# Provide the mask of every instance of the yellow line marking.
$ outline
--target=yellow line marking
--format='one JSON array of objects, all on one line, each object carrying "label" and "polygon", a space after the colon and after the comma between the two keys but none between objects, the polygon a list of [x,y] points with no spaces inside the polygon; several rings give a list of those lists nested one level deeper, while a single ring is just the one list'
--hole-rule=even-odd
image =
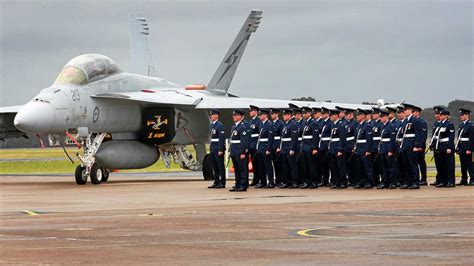
[{"label": "yellow line marking", "polygon": [[297,234],[301,236],[310,237],[319,237],[318,235],[314,235],[309,233],[310,232],[320,230],[330,229],[334,227],[321,227],[323,228],[306,229],[298,231]]},{"label": "yellow line marking", "polygon": [[40,215],[39,214],[33,211],[29,210],[23,210],[22,212],[29,215],[34,216]]}]

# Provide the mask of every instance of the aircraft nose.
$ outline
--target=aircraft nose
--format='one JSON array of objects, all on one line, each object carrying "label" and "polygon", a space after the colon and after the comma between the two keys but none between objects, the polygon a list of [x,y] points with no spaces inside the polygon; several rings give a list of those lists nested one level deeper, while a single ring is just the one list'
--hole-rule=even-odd
[{"label": "aircraft nose", "polygon": [[24,132],[31,133],[47,133],[53,127],[54,123],[54,108],[48,103],[38,101],[34,101],[28,103],[22,107],[15,117],[14,122],[15,127],[20,130]]}]

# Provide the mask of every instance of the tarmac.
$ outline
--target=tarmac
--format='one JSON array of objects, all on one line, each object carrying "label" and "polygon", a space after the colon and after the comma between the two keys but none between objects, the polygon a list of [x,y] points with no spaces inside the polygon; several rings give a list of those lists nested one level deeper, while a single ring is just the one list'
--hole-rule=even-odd
[{"label": "tarmac", "polygon": [[142,264],[205,265],[264,265],[371,264],[397,265],[416,264],[441,264],[472,265],[474,258],[474,187],[438,188],[424,187],[420,190],[333,190],[322,188],[316,190],[290,189],[251,189],[245,193],[234,193],[221,189],[206,189],[210,182],[203,181],[199,173],[168,173],[136,174],[111,174],[108,184],[77,186],[71,175],[41,176],[0,176],[0,264],[95,264],[138,265]]}]

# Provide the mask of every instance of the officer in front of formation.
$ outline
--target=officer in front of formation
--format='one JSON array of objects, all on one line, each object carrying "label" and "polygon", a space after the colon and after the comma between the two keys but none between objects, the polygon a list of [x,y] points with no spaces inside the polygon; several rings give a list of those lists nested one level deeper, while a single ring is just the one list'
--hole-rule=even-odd
[{"label": "officer in front of formation", "polygon": [[419,122],[413,115],[412,110],[418,107],[410,104],[403,104],[405,116],[405,119],[401,127],[403,131],[402,139],[400,148],[404,167],[406,172],[404,183],[399,187],[402,189],[419,189],[420,184],[419,183],[420,181],[418,165],[418,152],[422,151],[422,146],[421,142],[422,138],[421,128]]},{"label": "officer in front of formation", "polygon": [[396,174],[395,155],[397,150],[396,141],[397,128],[396,128],[395,124],[390,122],[389,117],[389,111],[380,110],[379,113],[381,123],[382,123],[380,135],[381,137],[380,144],[378,148],[378,159],[380,162],[382,173],[382,179],[380,183],[377,187],[379,189],[389,188],[390,189],[396,189]]},{"label": "officer in front of formation", "polygon": [[210,147],[210,160],[213,167],[214,183],[207,188],[225,188],[226,182],[224,160],[224,155],[226,147],[225,142],[225,129],[223,123],[219,121],[220,111],[214,109],[210,111],[211,128],[210,131],[211,138]]},{"label": "officer in front of formation", "polygon": [[357,109],[356,116],[358,124],[357,125],[356,142],[353,156],[356,160],[355,161],[357,171],[355,180],[356,182],[353,187],[356,189],[364,188],[368,189],[373,188],[373,173],[371,157],[373,141],[372,136],[372,129],[370,125],[366,120],[366,116],[368,111],[361,109]]},{"label": "officer in front of formation", "polygon": [[284,124],[281,133],[281,141],[280,146],[277,150],[278,155],[277,161],[280,163],[283,170],[282,182],[279,188],[288,188],[293,186],[294,182],[298,182],[298,172],[296,158],[296,152],[298,149],[298,127],[295,121],[292,119],[293,111],[292,109],[283,109],[283,116]]},{"label": "officer in front of formation", "polygon": [[329,157],[331,177],[331,189],[343,189],[347,188],[346,162],[345,159],[345,145],[347,132],[344,123],[340,118],[340,110],[335,109],[330,111],[330,118],[332,125],[330,140],[329,145]]},{"label": "officer in front of formation", "polygon": [[303,118],[305,121],[305,125],[302,132],[301,152],[300,156],[302,160],[303,169],[302,167],[303,185],[300,187],[304,189],[307,188],[314,189],[318,188],[320,181],[318,174],[317,155],[318,151],[319,135],[319,126],[317,122],[312,118],[312,108],[307,107],[303,107]]},{"label": "officer in front of formation", "polygon": [[279,117],[280,113],[279,109],[272,108],[274,109],[271,109],[271,119],[273,123],[274,141],[273,140],[272,151],[272,158],[274,166],[275,178],[275,182],[277,186],[281,185],[283,172],[282,165],[281,161],[277,153],[277,149],[280,148],[281,138],[281,134],[284,124],[284,123]]},{"label": "officer in front of formation", "polygon": [[[461,108],[460,111],[460,115],[461,123],[459,127],[457,143],[456,141],[456,147],[455,147],[460,159],[461,167],[461,180],[458,185],[464,186],[469,185],[474,185],[474,172],[472,158],[472,153],[474,150],[474,124],[469,120],[471,111],[467,109]],[[470,178],[468,183],[468,174]]]},{"label": "officer in front of formation", "polygon": [[250,186],[254,186],[258,184],[262,181],[260,174],[261,172],[258,164],[254,162],[255,158],[257,154],[257,150],[256,148],[259,134],[261,126],[261,122],[258,117],[259,107],[250,104],[249,113],[250,119],[248,123],[250,128],[249,156],[252,162],[253,170],[253,178]]},{"label": "officer in front of formation", "polygon": [[320,167],[321,182],[319,185],[320,187],[329,186],[329,178],[330,174],[329,167],[328,150],[331,137],[332,123],[329,118],[329,109],[324,107],[321,108],[322,117],[322,121],[320,127],[320,137],[318,147],[318,163]]},{"label": "officer in front of formation", "polygon": [[245,110],[237,109],[233,111],[232,119],[233,118],[234,125],[232,126],[230,140],[230,156],[233,163],[234,168],[235,172],[235,186],[228,191],[235,192],[243,192],[247,190],[249,184],[248,177],[248,165],[249,141],[249,127],[244,120]]},{"label": "officer in front of formation", "polygon": [[355,163],[352,163],[356,160],[353,158],[352,153],[355,147],[355,140],[356,128],[357,122],[354,117],[354,109],[345,108],[345,121],[346,119],[345,127],[347,134],[346,136],[345,151],[346,168],[348,180],[348,185],[356,184],[354,179],[356,170],[355,167]]},{"label": "officer in front of formation", "polygon": [[455,128],[452,122],[449,120],[450,112],[446,110],[442,110],[440,113],[440,121],[438,126],[438,130],[434,147],[434,152],[438,154],[438,170],[439,168],[438,177],[438,182],[436,187],[448,187],[450,188],[455,187],[455,160],[454,156],[455,150],[455,145],[454,141],[455,137]]},{"label": "officer in front of formation", "polygon": [[259,117],[261,122],[261,126],[256,147],[257,151],[256,160],[255,160],[258,165],[260,181],[260,183],[254,186],[256,188],[275,188],[275,183],[274,174],[272,160],[272,150],[274,138],[274,127],[273,122],[269,120],[270,110],[262,108],[260,108],[259,113]]}]

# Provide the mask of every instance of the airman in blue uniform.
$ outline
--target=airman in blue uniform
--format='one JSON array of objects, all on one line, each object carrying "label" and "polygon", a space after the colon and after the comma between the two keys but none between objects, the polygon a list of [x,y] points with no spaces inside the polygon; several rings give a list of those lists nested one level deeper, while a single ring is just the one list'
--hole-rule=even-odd
[{"label": "airman in blue uniform", "polygon": [[[440,106],[437,106],[433,107],[435,114],[434,113],[435,119],[432,129],[432,135],[429,144],[429,150],[434,151],[436,142],[437,142],[437,138],[440,124],[440,112],[445,109],[444,108]],[[436,186],[439,182],[440,184],[439,175],[440,171],[439,167],[440,165],[438,153],[434,152],[433,152],[433,158],[435,163],[436,171],[436,175],[435,182],[434,182],[429,185],[434,186]]]},{"label": "airman in blue uniform", "polygon": [[398,127],[396,137],[397,148],[397,152],[395,156],[396,160],[397,170],[397,186],[399,187],[403,185],[406,181],[405,182],[407,175],[406,167],[404,163],[401,147],[403,136],[403,132],[404,128],[402,126],[405,120],[405,115],[403,106],[399,106],[397,109],[397,117]]},{"label": "airman in blue uniform", "polygon": [[346,137],[347,133],[344,124],[340,118],[340,110],[330,110],[330,118],[332,123],[331,135],[329,145],[329,149],[331,177],[331,189],[342,189],[347,188],[347,175],[346,170],[345,151],[345,147]]},{"label": "airman in blue uniform", "polygon": [[330,174],[329,167],[328,150],[331,137],[332,123],[329,118],[329,109],[324,107],[321,108],[322,117],[322,121],[320,127],[321,128],[320,133],[320,137],[318,147],[318,164],[321,170],[321,182],[319,185],[319,187],[329,186],[329,178]]},{"label": "airman in blue uniform", "polygon": [[[459,113],[461,122],[458,133],[458,138],[456,144],[456,151],[459,155],[461,166],[461,181],[457,184],[463,186],[470,185],[474,185],[474,172],[472,158],[472,153],[474,150],[474,124],[469,120],[471,111],[467,109],[461,108]],[[468,183],[468,174],[471,180]]]},{"label": "airman in blue uniform", "polygon": [[284,124],[284,122],[279,118],[280,110],[275,108],[271,109],[271,118],[273,123],[274,129],[274,139],[272,147],[272,158],[274,166],[275,177],[276,185],[279,186],[282,184],[282,178],[283,172],[281,160],[277,153],[277,149],[280,147],[281,139],[281,135]]},{"label": "airman in blue uniform", "polygon": [[358,123],[356,137],[355,153],[354,155],[356,160],[357,172],[357,176],[356,180],[357,184],[353,189],[357,189],[364,188],[369,189],[373,187],[373,175],[372,162],[371,158],[373,141],[372,136],[372,129],[370,125],[366,120],[366,116],[369,112],[367,110],[357,109],[357,119]]},{"label": "airman in blue uniform", "polygon": [[380,183],[377,187],[378,189],[382,189],[386,188],[393,189],[397,188],[396,183],[396,167],[394,157],[397,149],[396,142],[396,138],[397,128],[393,123],[389,121],[389,111],[380,110],[379,114],[382,125],[380,134],[381,138],[380,143],[378,150],[378,154],[380,163],[382,168],[382,179]]},{"label": "airman in blue uniform", "polygon": [[225,128],[222,122],[219,121],[220,111],[214,109],[210,111],[211,128],[210,131],[211,138],[210,147],[210,158],[213,169],[214,179],[214,183],[207,188],[225,188],[226,182],[225,170],[224,161],[224,154],[226,149],[225,140]]},{"label": "airman in blue uniform", "polygon": [[319,140],[319,127],[316,121],[312,117],[312,108],[307,107],[303,107],[303,118],[305,121],[305,125],[302,132],[301,152],[300,156],[303,162],[302,174],[303,178],[303,186],[300,188],[308,188],[313,189],[318,188],[318,185],[320,182],[318,174],[317,163],[316,159]]},{"label": "airman in blue uniform", "polygon": [[284,173],[282,183],[278,188],[287,188],[293,186],[295,181],[297,181],[298,177],[298,172],[296,159],[298,147],[298,127],[295,121],[292,119],[293,111],[292,109],[283,109],[283,116],[284,124],[281,135],[281,141],[280,146],[277,151],[283,167]]},{"label": "airman in blue uniform", "polygon": [[405,103],[403,104],[405,116],[406,117],[401,127],[403,128],[403,133],[400,147],[402,154],[403,164],[406,169],[406,173],[407,175],[404,183],[399,187],[402,189],[419,189],[420,185],[419,184],[420,181],[418,165],[418,153],[422,146],[421,141],[423,137],[421,127],[418,120],[413,115],[412,110],[418,107],[413,105]]},{"label": "airman in blue uniform", "polygon": [[291,188],[307,188],[307,187],[306,183],[305,185],[303,179],[303,174],[302,170],[304,167],[303,159],[300,152],[301,152],[302,135],[304,126],[305,126],[305,121],[302,116],[302,109],[300,108],[296,105],[289,103],[289,107],[293,109],[294,118],[293,116],[293,118],[297,125],[298,129],[298,138],[296,154],[297,170],[297,179],[293,180],[293,184]]},{"label": "airman in blue uniform", "polygon": [[345,149],[344,154],[345,152],[346,168],[348,181],[348,185],[355,186],[356,182],[355,181],[355,174],[356,170],[355,165],[355,161],[353,153],[355,146],[355,140],[356,128],[357,122],[354,117],[354,109],[349,108],[345,108],[345,128],[347,133],[346,138],[345,145]]},{"label": "airman in blue uniform", "polygon": [[230,155],[235,171],[235,186],[229,191],[234,192],[243,192],[247,190],[249,184],[248,177],[248,159],[250,136],[250,132],[249,127],[244,120],[244,116],[245,112],[244,110],[237,109],[233,111],[233,116],[232,116],[234,123],[231,130],[230,143]]},{"label": "airman in blue uniform", "polygon": [[250,129],[249,155],[252,162],[253,170],[253,178],[250,186],[254,186],[262,182],[262,177],[260,176],[261,172],[258,164],[254,162],[256,158],[257,152],[256,148],[259,134],[261,127],[261,122],[258,117],[259,107],[250,104],[249,109],[249,114],[250,118],[248,122]]},{"label": "airman in blue uniform", "polygon": [[275,188],[275,183],[273,167],[272,158],[272,150],[274,139],[274,127],[273,122],[269,120],[270,110],[261,108],[259,112],[260,116],[259,116],[261,123],[262,121],[261,128],[259,134],[256,148],[257,150],[256,162],[258,163],[258,169],[262,172],[258,175],[261,176],[261,182],[254,187],[257,188]]},{"label": "airman in blue uniform", "polygon": [[372,153],[371,157],[372,159],[373,171],[374,185],[378,185],[380,183],[382,171],[381,167],[381,163],[379,159],[381,157],[377,156],[378,153],[378,149],[380,145],[381,135],[381,129],[382,123],[380,120],[379,116],[380,108],[378,108],[374,107],[373,109],[372,107],[372,117],[371,124],[373,132],[372,133],[373,140]]},{"label": "airman in blue uniform", "polygon": [[434,152],[438,153],[439,159],[439,182],[435,187],[455,187],[455,160],[454,156],[455,150],[455,128],[451,121],[449,120],[450,112],[446,110],[442,110],[440,113],[440,120],[439,129],[437,134]]},{"label": "airman in blue uniform", "polygon": [[426,148],[426,144],[428,133],[428,129],[427,122],[420,116],[422,109],[421,107],[415,106],[417,107],[413,109],[413,114],[416,119],[417,119],[421,129],[421,140],[420,138],[418,145],[417,143],[418,148],[417,155],[419,171],[421,176],[420,185],[420,186],[424,186],[428,185],[427,180],[427,169],[425,157]]}]

